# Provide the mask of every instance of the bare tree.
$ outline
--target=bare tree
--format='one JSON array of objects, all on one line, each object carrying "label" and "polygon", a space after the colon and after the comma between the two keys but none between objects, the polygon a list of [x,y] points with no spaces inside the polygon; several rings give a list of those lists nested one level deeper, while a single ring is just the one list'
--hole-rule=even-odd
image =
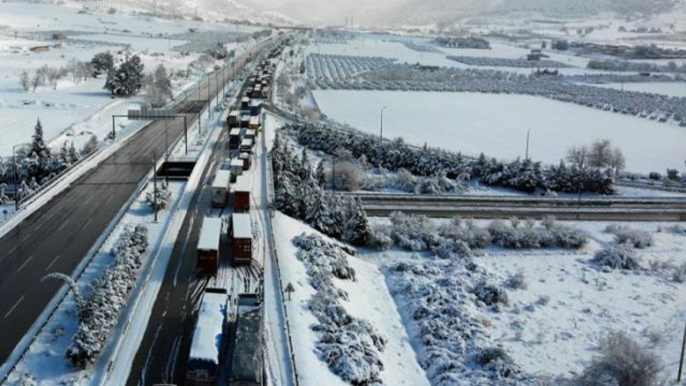
[{"label": "bare tree", "polygon": [[43,80],[40,74],[39,74],[37,70],[36,72],[32,78],[31,79],[31,87],[34,94],[38,86],[42,85],[43,81]]},{"label": "bare tree", "polygon": [[21,85],[25,92],[28,92],[30,88],[31,80],[30,82],[30,77],[27,71],[23,70],[19,76],[19,81]]},{"label": "bare tree", "polygon": [[576,146],[569,149],[567,153],[566,160],[579,169],[584,169],[586,166],[589,151],[587,146],[583,145],[578,147]]},{"label": "bare tree", "polygon": [[608,139],[596,140],[593,144],[592,144],[588,153],[588,166],[595,168],[604,168],[609,167],[612,162],[613,155],[613,151],[611,145],[611,141]]},{"label": "bare tree", "polygon": [[617,174],[623,170],[626,166],[626,162],[622,152],[620,148],[615,148],[612,152],[612,158],[610,164],[610,166],[616,174]]}]

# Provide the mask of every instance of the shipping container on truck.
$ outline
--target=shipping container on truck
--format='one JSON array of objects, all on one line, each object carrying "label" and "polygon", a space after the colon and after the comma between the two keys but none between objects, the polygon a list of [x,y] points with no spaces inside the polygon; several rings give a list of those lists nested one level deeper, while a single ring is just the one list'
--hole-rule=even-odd
[{"label": "shipping container on truck", "polygon": [[238,158],[243,161],[243,171],[248,171],[250,168],[251,163],[250,154],[248,153],[240,153]]},{"label": "shipping container on truck", "polygon": [[257,100],[253,100],[251,103],[250,112],[250,114],[252,117],[257,116],[261,113],[262,106],[262,102]]},{"label": "shipping container on truck", "polygon": [[226,289],[207,288],[203,294],[193,334],[186,372],[186,380],[185,385],[196,386],[205,386],[216,385],[219,376],[221,364],[225,362],[222,354],[226,335],[229,298]]},{"label": "shipping container on truck", "polygon": [[218,271],[219,261],[219,251],[222,223],[221,218],[204,218],[197,249],[197,265],[202,273],[213,275]]},{"label": "shipping container on truck", "polygon": [[246,139],[248,138],[241,140],[240,151],[241,152],[252,153],[252,151],[254,143],[252,139]]},{"label": "shipping container on truck", "polygon": [[243,161],[237,157],[230,160],[230,169],[232,176],[232,182],[236,182],[239,176],[240,177],[243,173]]},{"label": "shipping container on truck", "polygon": [[240,144],[243,138],[243,129],[237,128],[232,128],[229,134],[229,149],[232,150],[238,150],[240,146]]},{"label": "shipping container on truck", "polygon": [[259,294],[239,294],[238,299],[238,309],[236,323],[236,335],[233,354],[231,361],[231,369],[229,377],[229,385],[244,386],[261,386],[265,384],[264,329],[262,306],[262,301]]},{"label": "shipping container on truck", "polygon": [[229,114],[227,118],[228,125],[229,129],[231,129],[236,128],[240,126],[240,117],[241,115],[239,110],[232,110]]},{"label": "shipping container on truck", "polygon": [[250,127],[250,123],[251,117],[249,114],[245,114],[241,116],[241,128],[243,128],[247,129]]},{"label": "shipping container on truck", "polygon": [[218,170],[216,174],[213,182],[211,187],[212,191],[212,203],[213,207],[222,208],[226,205],[227,198],[229,193],[231,172],[226,170]]},{"label": "shipping container on truck", "polygon": [[259,133],[261,122],[261,121],[259,116],[253,116],[250,118],[249,125],[249,129],[255,131],[255,133]]},{"label": "shipping container on truck", "polygon": [[248,213],[234,213],[232,216],[231,227],[232,251],[234,263],[237,265],[250,265],[252,258],[252,226],[250,216]]},{"label": "shipping container on truck", "polygon": [[248,176],[240,176],[236,178],[236,182],[234,185],[234,209],[238,212],[242,212],[249,211],[250,207],[250,181]]},{"label": "shipping container on truck", "polygon": [[248,96],[244,96],[241,100],[241,110],[244,111],[249,110],[250,104],[250,99]]}]

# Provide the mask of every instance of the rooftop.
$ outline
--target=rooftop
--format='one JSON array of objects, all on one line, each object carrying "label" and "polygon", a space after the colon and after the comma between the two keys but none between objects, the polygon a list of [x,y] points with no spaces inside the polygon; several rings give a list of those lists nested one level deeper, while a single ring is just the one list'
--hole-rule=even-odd
[{"label": "rooftop", "polygon": [[219,251],[220,238],[222,223],[221,218],[208,218],[206,217],[203,221],[200,237],[198,244],[198,250],[209,251]]},{"label": "rooftop", "polygon": [[232,216],[232,224],[233,234],[234,238],[245,239],[252,239],[252,233],[250,215],[246,213],[234,213]]}]

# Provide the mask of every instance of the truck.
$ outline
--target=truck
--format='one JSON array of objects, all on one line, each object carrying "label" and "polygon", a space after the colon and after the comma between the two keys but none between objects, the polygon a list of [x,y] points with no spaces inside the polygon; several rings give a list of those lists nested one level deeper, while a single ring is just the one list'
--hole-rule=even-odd
[{"label": "truck", "polygon": [[227,325],[229,297],[226,290],[221,288],[207,288],[203,294],[193,334],[186,372],[186,385],[195,386],[205,386],[216,385],[220,371],[220,367],[223,362],[223,354]]},{"label": "truck", "polygon": [[234,265],[250,265],[252,260],[252,226],[250,216],[248,213],[235,213],[232,215],[231,230],[232,250]]},{"label": "truck", "polygon": [[232,110],[229,114],[227,118],[227,122],[229,129],[231,129],[239,127],[240,123],[240,115],[241,115],[239,110]]},{"label": "truck", "polygon": [[254,116],[250,118],[249,123],[249,129],[254,131],[255,133],[259,133],[260,125],[261,125],[260,121],[261,121],[259,116]]},{"label": "truck", "polygon": [[262,303],[259,294],[239,294],[238,299],[238,308],[236,324],[236,330],[233,356],[231,360],[231,370],[229,376],[229,384],[240,386],[261,386],[265,384],[264,337],[264,329]]},{"label": "truck", "polygon": [[250,169],[251,163],[250,154],[248,153],[240,153],[238,158],[243,161],[243,171],[247,171]]},{"label": "truck", "polygon": [[219,265],[219,252],[222,224],[222,220],[219,218],[213,218],[205,217],[203,222],[197,248],[197,266],[201,271],[203,273],[213,275],[217,273]]},{"label": "truck", "polygon": [[239,147],[240,152],[251,153],[253,148],[254,143],[252,139],[251,139],[246,138],[241,141],[240,148]]},{"label": "truck", "polygon": [[236,178],[236,182],[234,185],[234,210],[238,212],[242,212],[249,211],[250,207],[250,181],[248,176],[240,176]]},{"label": "truck", "polygon": [[230,130],[229,137],[229,150],[238,150],[243,137],[243,130],[239,128],[234,128]]},{"label": "truck", "polygon": [[212,191],[212,207],[223,208],[226,204],[230,188],[231,170],[218,170],[216,174],[213,182],[211,187]]}]

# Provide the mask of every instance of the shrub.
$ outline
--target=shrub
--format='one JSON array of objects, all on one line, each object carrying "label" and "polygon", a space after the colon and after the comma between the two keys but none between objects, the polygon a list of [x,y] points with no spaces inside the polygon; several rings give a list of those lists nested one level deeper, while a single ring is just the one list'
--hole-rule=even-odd
[{"label": "shrub", "polygon": [[657,172],[650,172],[649,175],[649,179],[657,181],[661,180],[662,178],[661,174]]},{"label": "shrub", "polygon": [[675,266],[673,269],[672,275],[672,279],[673,281],[678,283],[682,283],[686,282],[686,263],[684,263],[679,266]]},{"label": "shrub", "polygon": [[591,363],[578,378],[579,384],[583,386],[598,386],[610,384],[616,384],[620,386],[651,386],[656,384],[657,376],[661,369],[661,365],[657,356],[642,349],[640,345],[623,332],[613,332],[601,339],[599,345],[600,355],[594,358]]},{"label": "shrub", "polygon": [[504,285],[512,289],[527,289],[528,287],[523,271],[518,271],[517,273],[508,275],[508,277],[505,281]]},{"label": "shrub", "polygon": [[611,224],[606,227],[607,232],[615,235],[615,240],[618,244],[627,243],[632,245],[636,248],[642,249],[653,245],[653,238],[651,234],[645,230],[633,229],[623,225]]},{"label": "shrub", "polygon": [[488,283],[484,281],[481,281],[472,288],[471,293],[475,295],[477,299],[481,301],[488,306],[494,306],[492,305],[502,304],[507,305],[509,301],[507,294],[503,289],[496,286]]},{"label": "shrub", "polygon": [[595,263],[601,266],[617,269],[635,270],[640,268],[639,259],[634,249],[628,244],[618,244],[604,248],[596,252],[592,260]]}]

